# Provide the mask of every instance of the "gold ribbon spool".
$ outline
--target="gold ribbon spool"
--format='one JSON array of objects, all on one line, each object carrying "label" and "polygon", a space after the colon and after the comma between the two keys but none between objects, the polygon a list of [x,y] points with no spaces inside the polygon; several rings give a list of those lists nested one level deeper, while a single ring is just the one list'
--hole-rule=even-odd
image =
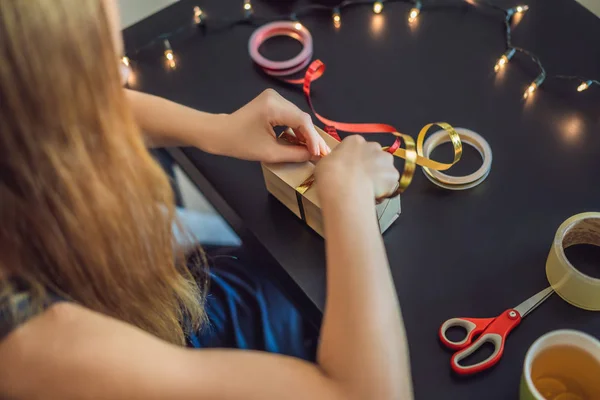
[{"label": "gold ribbon spool", "polygon": [[600,212],[587,212],[572,216],[561,224],[556,233],[546,264],[546,273],[548,280],[556,293],[566,301],[574,306],[591,311],[600,311],[600,279],[591,277],[576,269],[569,261],[564,253],[564,249],[577,244],[588,244],[600,246]]},{"label": "gold ribbon spool", "polygon": [[[385,196],[378,200],[395,197],[405,191],[412,181],[417,165],[435,170],[441,171],[449,169],[459,161],[462,155],[462,143],[459,135],[451,125],[445,122],[438,122],[425,125],[418,134],[416,142],[411,136],[397,132],[391,133],[395,136],[400,137],[407,148],[399,148],[392,154],[405,160],[404,168],[399,180],[397,188],[390,194]],[[452,163],[442,163],[428,158],[424,156],[423,147],[424,141],[429,129],[434,126],[438,126],[448,133],[454,150],[454,158]],[[314,175],[310,175],[302,184],[295,188],[297,192],[302,195],[311,188],[315,181]],[[302,144],[297,138],[289,134],[284,131],[279,137],[293,144]],[[384,150],[388,149],[390,147],[385,147]]]}]

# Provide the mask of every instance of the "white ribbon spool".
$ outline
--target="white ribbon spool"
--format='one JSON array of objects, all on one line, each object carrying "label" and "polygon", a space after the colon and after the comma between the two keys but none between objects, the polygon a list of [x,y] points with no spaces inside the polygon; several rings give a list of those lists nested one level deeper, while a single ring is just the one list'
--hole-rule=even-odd
[{"label": "white ribbon spool", "polygon": [[[478,170],[471,174],[463,176],[451,176],[438,171],[423,167],[422,168],[425,175],[431,182],[440,187],[451,190],[463,190],[472,188],[478,185],[486,179],[491,169],[492,159],[492,151],[490,146],[486,140],[478,134],[470,130],[463,128],[454,128],[460,137],[461,141],[470,145],[476,149],[480,154],[483,160],[482,166]],[[425,142],[423,148],[424,157],[430,158],[431,154],[436,147],[451,140],[445,131],[439,131],[432,134]]]}]

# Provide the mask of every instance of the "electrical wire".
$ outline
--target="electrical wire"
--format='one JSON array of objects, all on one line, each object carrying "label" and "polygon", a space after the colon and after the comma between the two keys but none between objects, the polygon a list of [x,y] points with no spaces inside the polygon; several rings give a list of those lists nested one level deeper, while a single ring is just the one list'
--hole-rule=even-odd
[{"label": "electrical wire", "polygon": [[[250,0],[244,0],[243,11],[238,18],[221,18],[205,17],[199,7],[194,8],[194,21],[180,26],[172,31],[160,34],[148,42],[129,52],[126,58],[129,65],[130,57],[135,56],[159,43],[165,43],[196,35],[199,28],[205,33],[215,33],[228,30],[238,25],[245,25],[258,26],[281,20],[299,21],[299,19],[318,13],[326,12],[332,15],[335,28],[341,27],[341,15],[345,9],[358,6],[371,5],[376,13],[382,12],[384,3],[406,3],[413,4],[408,21],[413,22],[421,12],[443,7],[458,6],[480,6],[503,14],[505,29],[505,52],[499,59],[493,69],[497,72],[503,68],[516,53],[522,54],[535,64],[539,72],[537,77],[526,90],[524,95],[525,99],[538,88],[547,79],[577,81],[581,84],[576,89],[580,92],[587,89],[592,85],[600,85],[600,81],[575,75],[548,75],[539,57],[535,54],[528,50],[513,44],[512,35],[513,17],[528,11],[529,7],[525,5],[521,5],[506,9],[495,4],[490,0],[482,0],[458,1],[454,3],[437,4],[433,2],[423,5],[421,0],[345,0],[334,6],[328,6],[320,4],[313,4],[298,8],[291,13],[271,16],[258,16],[254,14]],[[173,61],[172,50],[168,60],[172,68],[176,67]]]}]

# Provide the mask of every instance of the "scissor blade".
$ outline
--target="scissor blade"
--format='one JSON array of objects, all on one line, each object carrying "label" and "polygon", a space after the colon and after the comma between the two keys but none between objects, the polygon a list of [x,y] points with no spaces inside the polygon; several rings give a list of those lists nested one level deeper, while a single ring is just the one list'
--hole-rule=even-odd
[{"label": "scissor blade", "polygon": [[554,293],[553,287],[548,287],[525,301],[514,308],[521,316],[523,318],[536,308],[550,296]]}]

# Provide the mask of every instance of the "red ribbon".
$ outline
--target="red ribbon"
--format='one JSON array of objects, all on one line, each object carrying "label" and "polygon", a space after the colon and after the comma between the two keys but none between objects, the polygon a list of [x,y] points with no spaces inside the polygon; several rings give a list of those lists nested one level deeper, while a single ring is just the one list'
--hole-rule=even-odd
[{"label": "red ribbon", "polygon": [[[396,133],[399,131],[391,125],[375,123],[347,123],[330,120],[322,116],[316,111],[312,102],[311,93],[311,84],[325,73],[325,65],[321,60],[316,60],[311,63],[306,72],[303,84],[303,91],[312,112],[325,126],[325,131],[339,141],[341,141],[337,130],[353,133],[359,133],[363,134],[372,133]],[[394,143],[385,150],[393,154],[401,146],[400,138],[396,137]]]},{"label": "red ribbon", "polygon": [[[325,131],[335,139],[341,141],[337,130],[353,133],[367,134],[372,133],[385,133],[398,134],[397,130],[392,125],[373,123],[346,123],[330,120],[316,112],[311,97],[311,84],[325,73],[325,64],[319,60],[310,63],[313,54],[313,44],[312,37],[309,31],[299,23],[290,21],[279,21],[262,26],[254,32],[249,41],[249,52],[252,60],[262,68],[265,73],[290,84],[302,84],[304,93],[312,112],[325,126]],[[258,52],[260,47],[266,40],[276,36],[287,36],[299,41],[303,47],[301,52],[290,60],[282,61],[273,61],[267,59]],[[394,143],[385,150],[393,154],[401,145],[401,138],[396,136]],[[291,79],[286,77],[300,71],[309,64],[303,79]]]}]

